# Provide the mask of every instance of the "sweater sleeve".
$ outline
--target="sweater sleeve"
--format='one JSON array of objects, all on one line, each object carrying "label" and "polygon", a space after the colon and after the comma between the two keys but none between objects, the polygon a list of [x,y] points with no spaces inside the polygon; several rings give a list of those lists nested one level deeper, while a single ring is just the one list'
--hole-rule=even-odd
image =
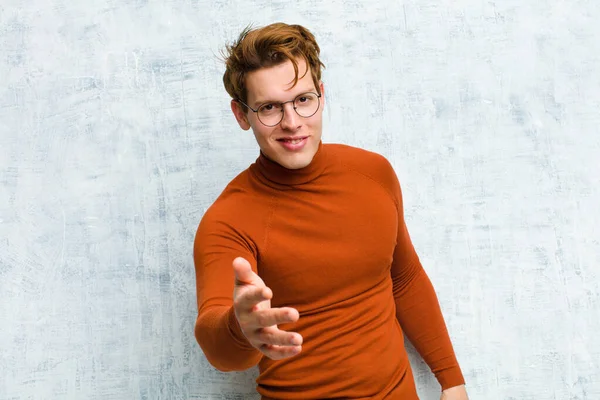
[{"label": "sweater sleeve", "polygon": [[209,209],[201,221],[196,234],[194,245],[194,264],[195,264],[198,313],[194,331],[196,339],[209,362],[220,371],[236,371],[248,369],[260,361],[262,354],[247,341],[240,328],[233,310],[233,301],[234,277],[232,263],[235,258],[241,256],[249,261],[253,270],[257,272],[256,252],[248,242],[233,227],[222,220],[212,217]]},{"label": "sweater sleeve", "polygon": [[388,181],[391,185],[392,194],[396,202],[398,217],[398,228],[397,241],[391,271],[394,297],[396,305],[396,316],[405,334],[430,368],[441,386],[442,390],[463,384],[465,381],[456,357],[453,348],[434,288],[421,263],[412,243],[405,223],[402,196],[399,181],[393,169],[390,164],[391,170]]}]

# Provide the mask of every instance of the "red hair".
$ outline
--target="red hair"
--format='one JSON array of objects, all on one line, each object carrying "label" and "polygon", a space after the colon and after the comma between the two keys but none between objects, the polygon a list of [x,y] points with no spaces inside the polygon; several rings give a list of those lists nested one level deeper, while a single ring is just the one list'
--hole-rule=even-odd
[{"label": "red hair", "polygon": [[[319,58],[320,49],[313,34],[305,28],[299,25],[290,25],[283,23],[276,23],[253,30],[249,27],[244,29],[237,40],[231,45],[226,46],[224,55],[226,68],[223,78],[224,85],[231,98],[247,102],[247,89],[245,83],[245,78],[248,73],[262,68],[266,68],[281,64],[288,60],[292,62],[295,73],[293,88],[304,75],[299,78],[297,58],[303,58],[309,68],[305,74],[310,70],[315,87],[320,95],[321,68],[326,67]],[[243,110],[247,113],[247,108],[242,105]]]}]

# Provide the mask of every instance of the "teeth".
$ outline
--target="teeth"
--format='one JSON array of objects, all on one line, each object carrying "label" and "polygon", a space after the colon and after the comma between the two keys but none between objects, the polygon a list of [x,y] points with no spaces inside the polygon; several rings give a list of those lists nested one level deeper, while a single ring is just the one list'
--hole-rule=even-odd
[{"label": "teeth", "polygon": [[290,140],[286,139],[284,141],[289,143],[296,144],[300,143],[303,139]]}]

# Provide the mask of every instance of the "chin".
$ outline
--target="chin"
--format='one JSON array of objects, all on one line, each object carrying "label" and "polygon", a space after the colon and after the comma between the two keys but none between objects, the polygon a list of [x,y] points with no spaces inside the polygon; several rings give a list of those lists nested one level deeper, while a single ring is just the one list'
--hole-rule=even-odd
[{"label": "chin", "polygon": [[291,155],[287,154],[282,157],[277,157],[275,160],[277,163],[286,168],[292,170],[304,168],[310,164],[314,156],[314,152],[313,154],[301,154]]},{"label": "chin", "polygon": [[[270,152],[262,151],[268,158],[287,169],[294,170],[307,167],[312,161],[315,155],[318,150],[318,146],[314,146],[310,137],[309,142],[305,148],[300,151],[295,153],[291,153],[281,149],[273,148],[268,149]],[[274,145],[279,146],[279,142]]]},{"label": "chin", "polygon": [[281,164],[286,168],[292,170],[299,169],[303,168],[309,165],[311,160],[304,159],[302,160],[295,160],[291,162],[285,164]]}]

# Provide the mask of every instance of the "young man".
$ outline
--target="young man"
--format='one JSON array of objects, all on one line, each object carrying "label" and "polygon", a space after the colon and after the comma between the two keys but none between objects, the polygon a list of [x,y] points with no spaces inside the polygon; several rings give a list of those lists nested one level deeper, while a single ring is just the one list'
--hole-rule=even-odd
[{"label": "young man", "polygon": [[261,151],[255,163],[232,180],[204,215],[197,231],[194,247],[199,312],[194,333],[210,364],[222,371],[244,370],[258,364],[257,389],[264,399],[418,399],[403,339],[403,331],[433,371],[442,388],[441,400],[467,400],[463,378],[433,288],[412,245],[404,220],[401,190],[393,168],[383,156],[346,145],[321,143],[324,86],[321,80],[320,50],[313,35],[302,26],[278,23],[256,30],[246,29],[228,50],[224,86],[233,99],[230,106],[241,128],[253,132]]}]

